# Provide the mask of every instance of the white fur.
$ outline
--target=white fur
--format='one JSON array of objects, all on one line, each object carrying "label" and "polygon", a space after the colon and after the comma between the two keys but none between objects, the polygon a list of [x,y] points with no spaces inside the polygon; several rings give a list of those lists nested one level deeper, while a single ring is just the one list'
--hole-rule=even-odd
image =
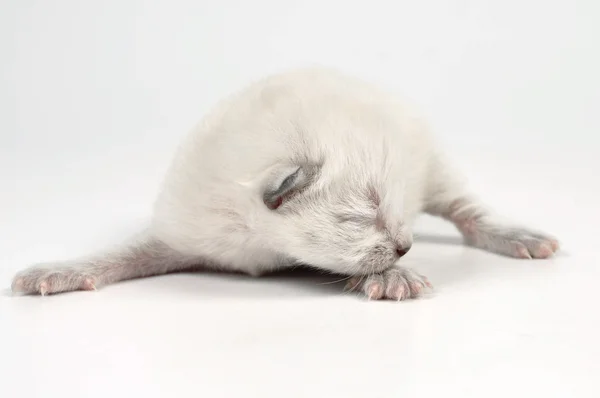
[{"label": "white fur", "polygon": [[[412,225],[419,212],[424,211],[444,217],[457,225],[470,244],[503,254],[521,257],[546,257],[558,249],[558,243],[552,238],[520,228],[502,227],[467,189],[462,177],[443,158],[425,124],[416,113],[390,93],[360,80],[329,69],[313,68],[290,71],[262,79],[220,103],[207,115],[182,144],[165,179],[163,188],[157,199],[151,227],[140,241],[111,254],[55,266],[64,274],[85,274],[88,282],[68,282],[54,271],[41,272],[38,265],[15,276],[13,290],[47,293],[78,289],[118,280],[198,266],[245,272],[254,275],[295,264],[304,264],[337,273],[366,276],[351,285],[363,288],[370,297],[407,298],[417,295],[426,282],[421,276],[396,266],[398,248],[409,248],[412,243]],[[276,187],[300,166],[304,174],[312,173],[308,186],[274,211],[265,205],[263,195],[270,187]]]}]

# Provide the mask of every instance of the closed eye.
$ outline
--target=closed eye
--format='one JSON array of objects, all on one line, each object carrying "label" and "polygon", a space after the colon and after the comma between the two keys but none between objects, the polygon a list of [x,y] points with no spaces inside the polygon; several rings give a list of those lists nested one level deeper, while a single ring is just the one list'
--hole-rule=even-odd
[{"label": "closed eye", "polygon": [[353,224],[357,226],[363,227],[367,227],[375,224],[374,217],[364,214],[352,214],[347,213],[343,214],[337,214],[337,221],[341,224]]}]

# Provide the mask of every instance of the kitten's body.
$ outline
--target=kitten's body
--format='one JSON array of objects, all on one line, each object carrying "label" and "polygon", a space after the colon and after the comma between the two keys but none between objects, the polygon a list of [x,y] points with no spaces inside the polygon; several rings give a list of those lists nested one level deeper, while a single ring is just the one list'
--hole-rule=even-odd
[{"label": "kitten's body", "polygon": [[357,276],[350,281],[351,287],[363,289],[369,297],[401,299],[418,296],[429,282],[413,271],[393,264],[410,248],[412,223],[421,210],[455,222],[469,244],[502,254],[525,258],[548,257],[559,248],[556,239],[523,228],[503,226],[469,192],[460,174],[449,165],[435,144],[427,127],[408,107],[393,96],[367,83],[327,69],[303,69],[268,77],[223,101],[205,118],[182,145],[166,177],[163,190],[157,199],[152,224],[140,239],[115,252],[65,263],[34,266],[16,276],[12,289],[29,293],[49,293],[90,288],[119,280],[201,266],[240,271],[255,275],[294,264],[305,264],[330,271]]}]

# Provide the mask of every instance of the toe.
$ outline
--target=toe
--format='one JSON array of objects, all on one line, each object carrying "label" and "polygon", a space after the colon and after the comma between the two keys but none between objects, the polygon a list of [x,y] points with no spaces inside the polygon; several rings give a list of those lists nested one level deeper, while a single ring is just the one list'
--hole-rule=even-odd
[{"label": "toe", "polygon": [[382,276],[378,275],[373,275],[368,278],[365,284],[364,289],[365,293],[370,300],[377,300],[382,298],[384,294],[384,282]]},{"label": "toe", "polygon": [[397,282],[393,283],[389,283],[386,287],[385,297],[389,299],[396,300],[404,300],[408,296],[407,292],[409,291],[402,280],[398,280]]},{"label": "toe", "polygon": [[87,278],[83,281],[82,288],[84,290],[96,290],[96,287],[94,282],[91,278]]},{"label": "toe", "polygon": [[423,282],[424,282],[426,287],[430,289],[434,288],[433,287],[433,286],[427,278],[423,277]]},{"label": "toe", "polygon": [[40,283],[38,287],[38,290],[41,295],[44,296],[48,293],[48,283],[45,281],[44,281]]},{"label": "toe", "polygon": [[383,296],[383,286],[377,283],[373,283],[366,286],[366,293],[369,300],[377,300],[382,298]]},{"label": "toe", "polygon": [[398,300],[403,300],[407,298],[407,290],[405,286],[404,285],[400,285],[395,289],[394,293],[390,298]]},{"label": "toe", "polygon": [[355,276],[348,280],[348,281],[345,286],[344,290],[349,290],[351,291],[360,288],[360,286],[364,277],[360,276]]},{"label": "toe", "polygon": [[14,292],[23,292],[25,287],[24,286],[24,282],[23,278],[17,277],[13,280],[13,282],[11,286],[11,290]]},{"label": "toe", "polygon": [[532,258],[529,251],[526,246],[522,243],[518,242],[515,246],[516,246],[516,251],[517,257],[525,259],[530,259]]},{"label": "toe", "polygon": [[411,293],[411,297],[417,297],[421,295],[423,291],[424,285],[419,281],[413,281],[409,283]]},{"label": "toe", "polygon": [[543,243],[534,248],[533,253],[532,253],[534,258],[539,258],[544,259],[550,257],[554,252],[550,244]]}]

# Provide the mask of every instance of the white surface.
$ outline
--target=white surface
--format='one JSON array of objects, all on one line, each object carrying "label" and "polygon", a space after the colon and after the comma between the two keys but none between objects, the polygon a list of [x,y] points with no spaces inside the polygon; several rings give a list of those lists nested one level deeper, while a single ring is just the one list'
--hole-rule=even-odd
[{"label": "white surface", "polygon": [[[329,1],[105,1],[101,2],[13,0],[0,4],[0,173],[3,183],[0,199],[0,284],[6,289],[0,297],[0,396],[5,397],[338,397],[600,397],[600,335],[598,238],[600,94],[600,6],[596,0],[398,1],[339,2]],[[468,173],[479,193],[505,214],[559,236],[565,250],[551,261],[514,261],[456,245],[456,231],[438,220],[423,219],[419,227],[422,238],[405,260],[431,279],[438,291],[432,298],[402,303],[370,302],[346,293],[328,277],[300,274],[258,280],[228,275],[181,274],[116,284],[92,293],[81,292],[47,297],[12,297],[7,289],[14,272],[32,262],[70,257],[103,247],[135,231],[148,215],[153,197],[176,144],[213,102],[250,79],[289,66],[316,62],[336,66],[400,90],[420,104],[446,145]]]}]

